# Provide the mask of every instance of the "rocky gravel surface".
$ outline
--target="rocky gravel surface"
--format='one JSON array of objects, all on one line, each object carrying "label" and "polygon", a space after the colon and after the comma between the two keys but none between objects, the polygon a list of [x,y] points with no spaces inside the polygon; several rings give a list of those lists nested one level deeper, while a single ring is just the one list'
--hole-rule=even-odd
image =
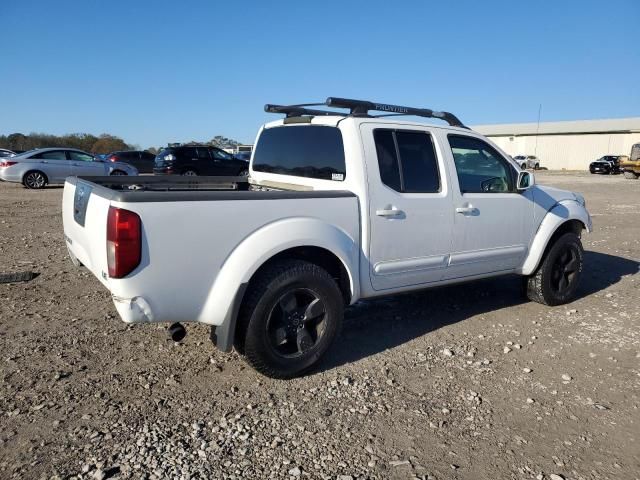
[{"label": "rocky gravel surface", "polygon": [[[273,381],[250,370],[238,355],[218,352],[209,341],[206,327],[188,326],[189,335],[180,345],[167,340],[166,325],[127,326],[119,320],[106,290],[86,270],[74,268],[68,260],[61,230],[61,188],[30,192],[16,185],[0,184],[0,272],[34,271],[40,275],[30,282],[0,285],[0,478],[5,479],[215,479],[268,478],[301,479],[640,479],[640,275],[640,182],[609,176],[540,173],[537,181],[584,193],[597,231],[585,237],[585,275],[578,299],[570,305],[552,308],[524,301],[518,277],[489,280],[360,303],[347,311],[343,334],[324,363],[308,376],[290,381]],[[180,295],[180,282],[176,280],[175,295]]]}]

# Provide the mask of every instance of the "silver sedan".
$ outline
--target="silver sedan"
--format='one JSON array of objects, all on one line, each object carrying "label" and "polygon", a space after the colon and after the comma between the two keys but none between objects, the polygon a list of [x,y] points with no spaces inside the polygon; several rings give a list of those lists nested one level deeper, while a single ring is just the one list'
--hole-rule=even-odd
[{"label": "silver sedan", "polygon": [[11,157],[0,159],[0,180],[11,182],[22,183],[26,188],[37,189],[42,188],[48,184],[63,184],[66,177],[73,176],[139,175],[137,169],[129,164],[118,162],[105,162],[90,154],[80,150],[67,148],[43,148],[33,150]]}]

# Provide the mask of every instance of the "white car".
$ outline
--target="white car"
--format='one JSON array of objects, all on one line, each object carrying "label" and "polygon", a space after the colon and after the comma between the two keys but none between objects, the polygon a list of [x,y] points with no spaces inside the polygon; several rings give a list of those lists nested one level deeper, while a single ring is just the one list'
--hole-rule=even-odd
[{"label": "white car", "polygon": [[[112,294],[116,308],[124,322],[198,322],[212,326],[212,340],[221,350],[237,349],[255,369],[271,377],[286,378],[304,373],[322,357],[340,330],[344,308],[362,299],[513,273],[525,276],[528,298],[550,306],[572,301],[584,266],[580,234],[593,226],[581,194],[535,185],[533,174],[524,171],[487,138],[466,128],[450,113],[329,97],[326,106],[351,109],[349,114],[291,106],[266,105],[266,111],[284,113],[286,118],[265,124],[259,131],[251,161],[249,180],[238,177],[145,177],[95,181],[68,177],[63,196],[64,235],[73,263],[86,266]],[[451,126],[436,126],[406,121],[398,117],[374,117],[372,110],[445,119]],[[185,331],[175,324],[171,329],[179,339]]]},{"label": "white car", "polygon": [[73,175],[92,176],[123,175],[138,175],[136,168],[126,163],[105,162],[81,150],[66,148],[40,148],[0,160],[0,180],[11,182],[21,183],[26,187],[32,189],[39,189],[48,184],[63,184],[66,177]]},{"label": "white car", "polygon": [[540,163],[539,159],[535,156],[531,155],[519,155],[512,158],[519,164],[522,170],[528,169],[532,169],[537,170],[540,168]]}]

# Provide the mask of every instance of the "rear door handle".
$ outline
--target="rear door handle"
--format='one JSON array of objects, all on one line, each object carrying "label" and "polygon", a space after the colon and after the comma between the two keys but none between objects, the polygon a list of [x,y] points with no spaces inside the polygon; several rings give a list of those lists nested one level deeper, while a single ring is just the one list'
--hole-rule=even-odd
[{"label": "rear door handle", "polygon": [[467,215],[478,214],[479,212],[478,208],[472,207],[460,207],[456,208],[456,213],[461,213],[459,214]]},{"label": "rear door handle", "polygon": [[402,210],[396,209],[398,208],[388,206],[388,207],[384,209],[380,209],[376,210],[376,214],[377,216],[386,217],[396,217],[401,215],[404,213]]}]

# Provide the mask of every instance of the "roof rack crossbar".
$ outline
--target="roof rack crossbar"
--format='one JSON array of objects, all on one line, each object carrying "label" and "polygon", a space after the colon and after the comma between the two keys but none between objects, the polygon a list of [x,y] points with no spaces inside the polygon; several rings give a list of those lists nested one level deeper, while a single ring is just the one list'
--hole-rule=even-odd
[{"label": "roof rack crossbar", "polygon": [[[312,103],[292,105],[282,105],[266,104],[264,108],[265,112],[285,114],[287,118],[301,116],[326,116],[330,115],[343,116],[361,116],[368,117],[370,111],[385,112],[380,117],[385,116],[408,115],[440,119],[455,127],[467,128],[456,116],[451,113],[442,111],[435,111],[430,109],[410,107],[359,100],[334,97],[330,97],[323,103]],[[322,105],[335,108],[349,109],[349,113],[305,108],[309,106],[320,106]]]},{"label": "roof rack crossbar", "polygon": [[[304,108],[303,106],[295,105],[288,105],[290,106],[282,105],[266,104],[264,108],[265,112],[272,113],[278,113],[285,114],[287,118],[291,117],[308,115],[313,116],[318,116],[339,115],[338,113],[330,111],[312,109]],[[325,104],[316,104],[320,106]],[[310,105],[316,105],[315,103]]]},{"label": "roof rack crossbar", "polygon": [[329,97],[325,102],[327,106],[338,108],[349,108],[352,115],[358,115],[362,116],[367,115],[369,111],[376,111],[404,115],[410,115],[431,118],[437,118],[445,121],[452,126],[467,128],[456,116],[448,112],[435,111],[430,109],[409,107],[390,104],[385,104],[361,100],[349,99],[334,97]]}]

